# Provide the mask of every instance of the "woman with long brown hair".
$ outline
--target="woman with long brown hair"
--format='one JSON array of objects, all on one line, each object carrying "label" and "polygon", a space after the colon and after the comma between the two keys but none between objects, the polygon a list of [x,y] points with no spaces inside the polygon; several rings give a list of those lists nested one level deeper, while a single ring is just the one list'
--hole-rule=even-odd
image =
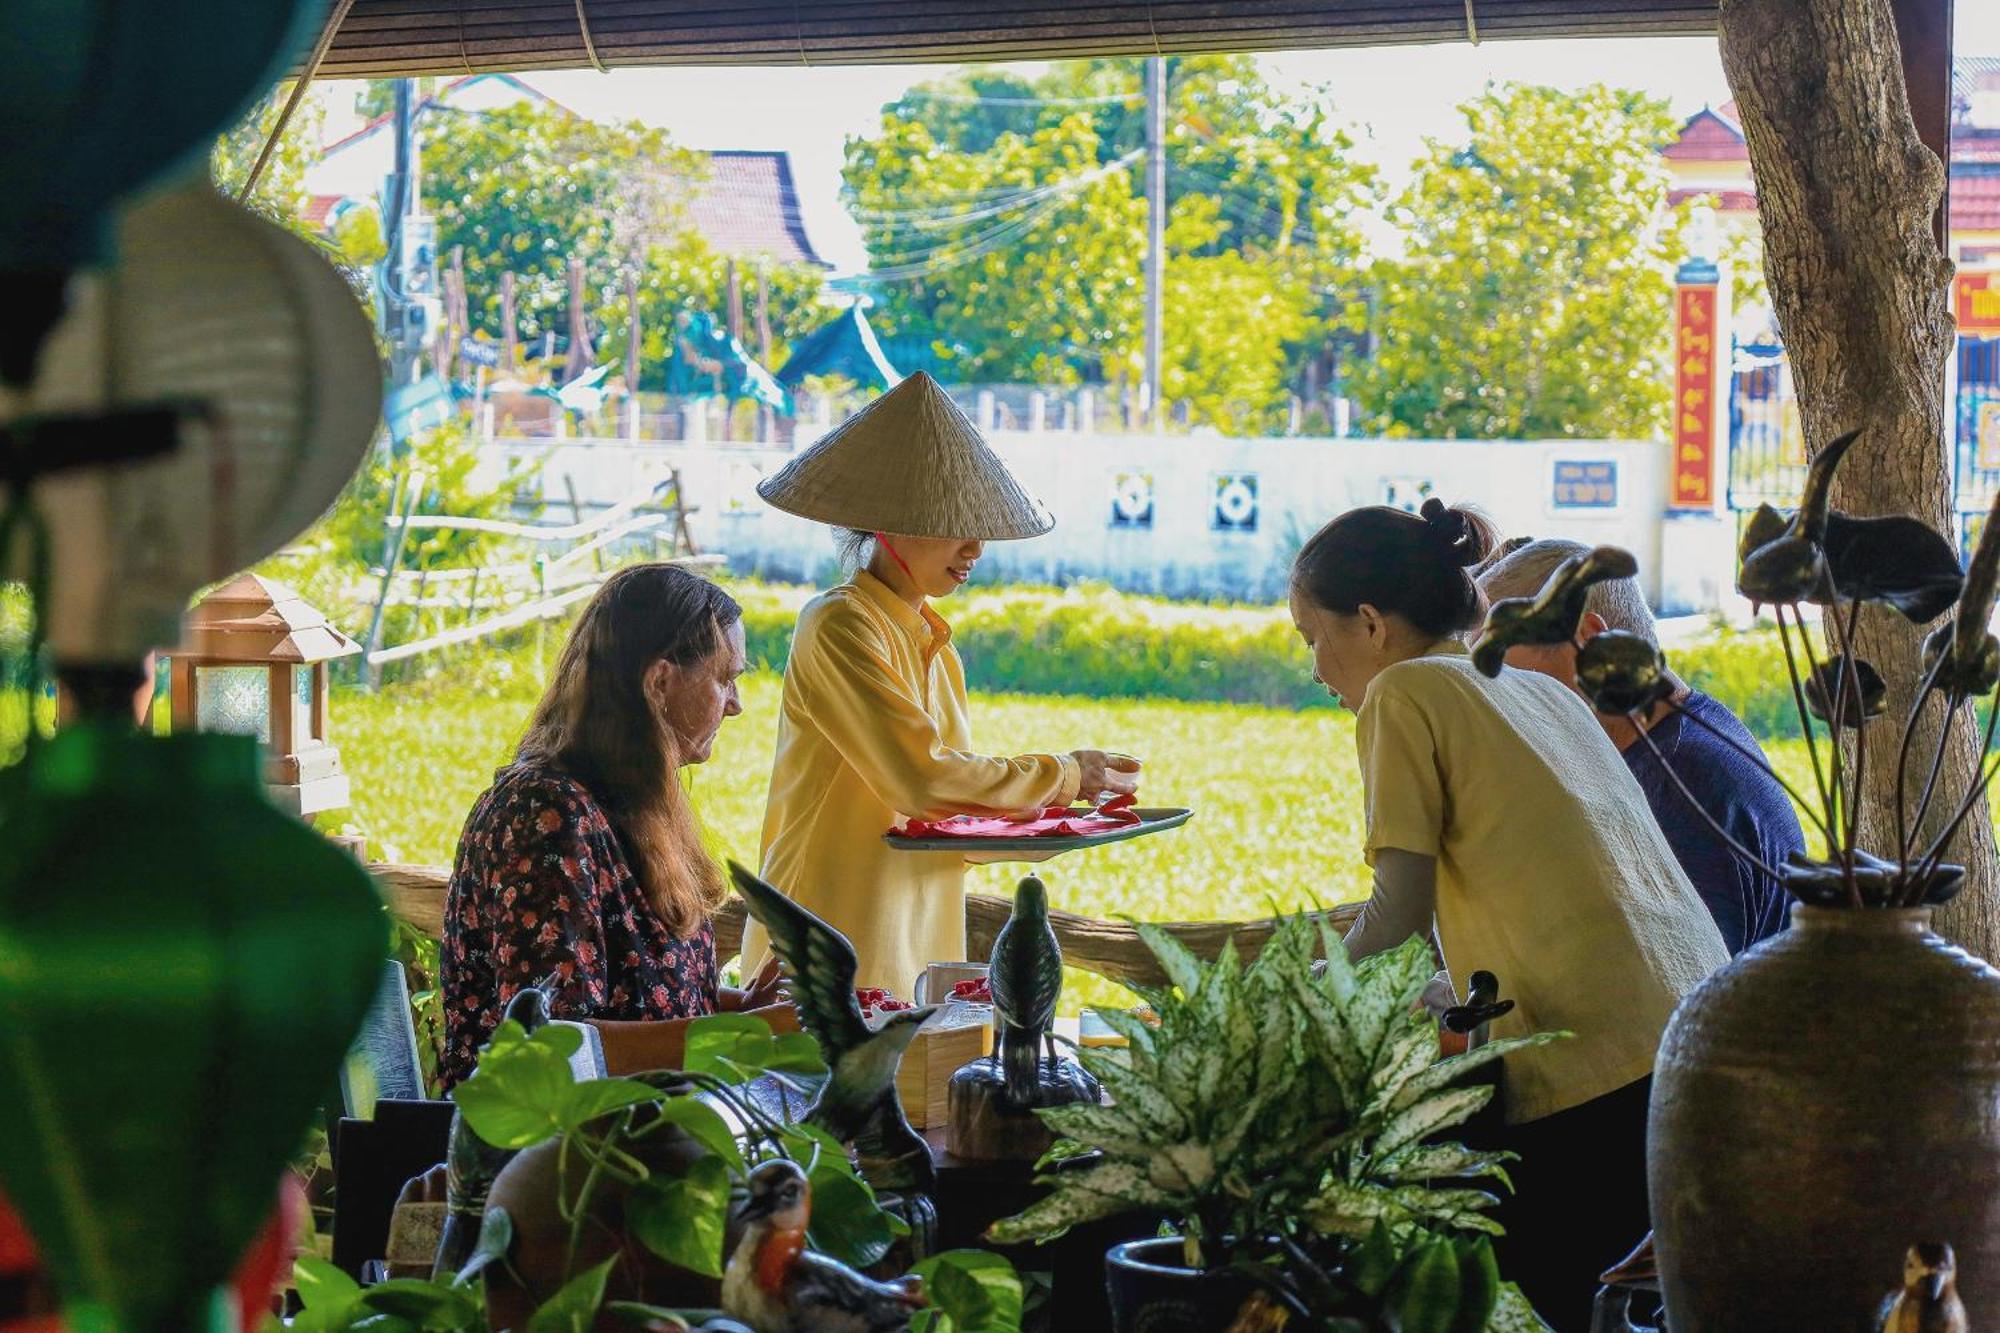
[{"label": "woman with long brown hair", "polygon": [[[761,976],[748,992],[719,986],[710,916],[727,894],[721,870],[704,849],[679,769],[707,761],[723,721],[741,712],[736,683],[746,664],[740,609],[722,588],[675,565],[647,564],[620,570],[597,591],[577,621],[512,763],[498,772],[467,818],[448,891],[441,966],[447,1040],[439,1073],[448,1087],[468,1076],[512,994],[526,986],[543,986],[557,1018],[682,1021],[724,1009],[759,1007],[778,999],[775,970]],[[676,1034],[669,1030],[654,1049],[672,1051]]]}]

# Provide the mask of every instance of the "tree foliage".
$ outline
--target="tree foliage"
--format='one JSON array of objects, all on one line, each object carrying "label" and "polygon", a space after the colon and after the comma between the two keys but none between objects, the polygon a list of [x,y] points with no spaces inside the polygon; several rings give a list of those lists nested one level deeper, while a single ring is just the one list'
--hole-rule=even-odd
[{"label": "tree foliage", "polygon": [[[686,202],[707,180],[703,155],[676,146],[663,131],[641,125],[592,123],[555,106],[525,102],[485,114],[435,113],[424,121],[423,180],[425,207],[437,216],[440,258],[463,245],[468,308],[473,323],[497,337],[501,331],[501,274],[515,272],[517,330],[525,342],[547,331],[568,335],[568,264],[572,257],[585,261],[587,308],[600,361],[622,362],[629,328],[625,273],[639,269],[644,361],[650,372],[665,355],[673,311],[686,306],[722,315],[727,306],[727,260],[693,229]],[[815,265],[766,265],[775,351],[826,318],[819,306],[824,277]],[[739,261],[745,306],[746,344],[755,356],[756,261]]]},{"label": "tree foliage", "polygon": [[[862,228],[879,291],[878,323],[907,368],[925,364],[956,380],[1132,383],[1142,372],[1147,204],[1143,194],[1144,104],[1140,61],[1097,60],[1060,63],[1038,79],[976,66],[920,86],[885,108],[878,134],[849,142],[844,178],[849,206]],[[1362,244],[1352,216],[1373,202],[1373,173],[1347,156],[1350,142],[1330,124],[1324,97],[1289,97],[1268,86],[1247,56],[1175,58],[1169,65],[1167,123],[1168,207],[1164,392],[1197,422],[1246,431],[1267,427],[1281,415],[1296,366],[1350,319],[1351,282]]]},{"label": "tree foliage", "polygon": [[1652,437],[1666,428],[1672,273],[1681,251],[1677,211],[1666,208],[1667,173],[1658,151],[1676,128],[1664,101],[1599,85],[1572,94],[1548,87],[1511,85],[1491,89],[1462,106],[1469,136],[1462,145],[1433,142],[1395,213],[1408,240],[1404,254],[1376,265],[1371,324],[1375,353],[1350,386],[1368,428],[1385,435],[1457,438]]}]

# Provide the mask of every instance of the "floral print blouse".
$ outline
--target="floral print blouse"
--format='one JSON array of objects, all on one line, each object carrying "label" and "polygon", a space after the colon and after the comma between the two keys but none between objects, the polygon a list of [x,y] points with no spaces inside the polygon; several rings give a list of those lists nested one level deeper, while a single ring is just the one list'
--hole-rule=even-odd
[{"label": "floral print blouse", "polygon": [[651,1020],[703,1016],[717,1009],[718,977],[712,929],[706,921],[686,939],[674,936],[654,913],[603,810],[578,780],[557,770],[518,764],[501,770],[473,809],[462,832],[447,897],[440,957],[446,1036],[439,1072],[447,1088],[468,1077],[512,995],[525,986],[541,984],[550,992],[552,1017]]}]

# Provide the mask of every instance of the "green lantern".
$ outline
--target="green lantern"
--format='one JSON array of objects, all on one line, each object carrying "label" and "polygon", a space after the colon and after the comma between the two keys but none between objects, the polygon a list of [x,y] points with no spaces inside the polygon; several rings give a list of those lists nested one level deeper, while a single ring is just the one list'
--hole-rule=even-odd
[{"label": "green lantern", "polygon": [[10,313],[0,324],[0,382],[25,383],[42,337],[61,311],[64,285],[71,269],[108,257],[107,220],[113,202],[185,164],[274,80],[310,39],[326,5],[313,0],[8,0],[0,36],[0,180],[0,306]]},{"label": "green lantern", "polygon": [[206,733],[157,738],[90,720],[60,733],[10,774],[0,829],[0,1087],[0,1187],[25,1220],[62,1292],[71,1329],[155,1330],[228,1327],[217,1290],[268,1213],[274,1182],[295,1150],[365,1011],[387,949],[385,918],[371,880],[351,857],[267,802],[255,739]]}]

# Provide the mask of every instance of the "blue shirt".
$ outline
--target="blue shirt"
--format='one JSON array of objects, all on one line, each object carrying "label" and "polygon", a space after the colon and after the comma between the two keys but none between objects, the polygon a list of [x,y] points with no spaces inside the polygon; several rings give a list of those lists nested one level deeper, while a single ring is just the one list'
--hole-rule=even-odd
[{"label": "blue shirt", "polygon": [[[1777,780],[1708,729],[1718,730],[1753,752],[1762,753],[1748,731],[1726,707],[1700,692],[1691,692],[1680,705],[1707,727],[1671,712],[1648,733],[1674,771],[1706,812],[1742,845],[1776,867],[1790,854],[1804,852],[1804,833],[1789,798]],[[1693,809],[1644,740],[1636,740],[1622,752],[1682,868],[1709,909],[1732,956],[1785,926],[1789,896],[1763,872],[1742,862]]]}]

